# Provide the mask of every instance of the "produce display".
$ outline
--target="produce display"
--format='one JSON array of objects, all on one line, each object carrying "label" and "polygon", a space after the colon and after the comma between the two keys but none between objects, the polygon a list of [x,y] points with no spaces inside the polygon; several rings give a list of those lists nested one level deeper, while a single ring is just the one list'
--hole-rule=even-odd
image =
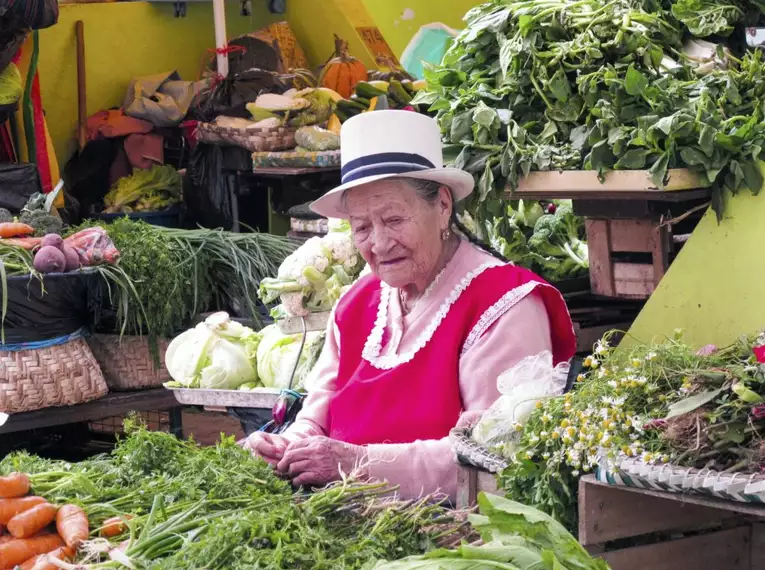
[{"label": "produce display", "polygon": [[[277,570],[409,569],[499,568],[531,570],[535,568],[606,569],[604,562],[593,560],[560,525],[538,511],[498,497],[480,496],[481,515],[469,515],[446,510],[427,497],[417,501],[400,501],[390,496],[392,489],[382,483],[354,481],[353,477],[313,493],[293,489],[264,462],[253,458],[229,438],[212,447],[200,447],[162,432],[149,432],[128,422],[127,435],[111,453],[76,463],[48,460],[21,452],[6,456],[0,463],[0,475],[29,479],[32,494],[18,516],[42,502],[61,505],[57,536],[50,530],[26,539],[13,538],[0,545],[0,568],[10,568],[37,555],[57,556],[67,540],[78,569],[117,568],[188,570],[201,568],[234,570],[258,568]],[[1,499],[0,514],[5,513],[11,499]]]},{"label": "produce display", "polygon": [[181,202],[182,194],[182,178],[176,169],[168,165],[156,165],[147,170],[137,169],[132,175],[119,179],[104,198],[104,213],[110,214],[119,213],[158,211],[165,210]]},{"label": "produce display", "polygon": [[583,220],[574,215],[571,202],[567,200],[550,201],[543,204],[534,200],[520,200],[506,203],[504,216],[485,221],[481,228],[467,212],[462,217],[463,223],[477,235],[484,238],[497,251],[510,261],[533,271],[553,283],[587,276],[589,269],[589,254],[586,242],[586,234]]},{"label": "produce display", "polygon": [[726,2],[641,0],[637,1],[495,0],[472,9],[466,16],[467,26],[455,40],[440,66],[426,68],[427,90],[413,99],[438,114],[449,159],[458,167],[475,174],[478,191],[472,196],[471,213],[483,220],[504,216],[501,193],[507,186],[516,187],[519,177],[535,170],[597,170],[648,169],[656,186],[663,187],[668,169],[686,167],[694,171],[713,188],[713,208],[722,214],[724,190],[736,192],[745,186],[757,193],[764,179],[755,164],[765,143],[765,125],[761,103],[765,90],[765,60],[760,50],[737,55],[713,47],[704,59],[687,54],[697,46],[692,36],[729,31],[733,22],[764,7],[761,3],[730,0]]},{"label": "produce display", "polygon": [[420,106],[414,103],[413,100],[418,91],[424,89],[427,84],[423,81],[414,81],[410,79],[399,79],[394,77],[389,80],[382,80],[362,81],[356,84],[353,95],[346,99],[338,101],[336,114],[342,123],[350,118],[364,112],[369,111],[391,109],[399,109],[420,112],[424,112],[427,106]]},{"label": "produce display", "polygon": [[303,386],[303,381],[317,360],[323,346],[324,334],[320,332],[309,332],[301,352],[301,335],[284,335],[276,325],[270,325],[257,332],[250,328],[230,319],[228,314],[220,312],[210,316],[202,323],[176,337],[170,344],[165,355],[165,364],[173,381],[165,384],[169,388],[193,388],[227,390],[252,390],[260,387],[284,389],[291,387],[299,391]]},{"label": "produce display", "polygon": [[109,298],[114,300],[118,330],[131,334],[148,334],[150,340],[159,337],[172,337],[187,326],[195,316],[223,303],[238,303],[257,319],[257,283],[267,275],[274,274],[280,262],[296,247],[288,239],[261,233],[235,233],[209,229],[187,230],[156,227],[142,222],[122,218],[108,224],[90,221],[82,227],[103,227],[121,253],[119,265],[97,268],[111,292]]},{"label": "produce display", "polygon": [[539,401],[530,417],[505,440],[492,449],[510,459],[512,464],[500,475],[501,486],[515,499],[545,511],[573,530],[576,523],[576,486],[578,477],[595,469],[601,461],[613,462],[620,457],[638,457],[648,464],[670,463],[684,467],[709,468],[725,472],[759,473],[764,463],[762,431],[765,424],[765,336],[745,339],[731,346],[719,349],[711,346],[696,351],[684,343],[679,330],[675,338],[658,344],[611,348],[607,338],[601,340],[585,363],[587,371],[579,377],[573,390],[563,396]]},{"label": "produce display", "polygon": [[363,260],[356,250],[352,238],[348,222],[333,220],[326,235],[321,237],[312,237],[286,258],[279,267],[276,278],[265,278],[260,282],[259,295],[263,302],[269,304],[279,300],[282,308],[277,308],[271,313],[275,316],[281,315],[283,311],[292,316],[306,316],[312,312],[330,311],[344,291],[349,287],[358,276],[364,266]]},{"label": "produce display", "polygon": [[254,126],[273,128],[284,125],[292,127],[301,127],[320,124],[327,122],[334,112],[336,101],[340,97],[334,92],[325,88],[308,88],[301,91],[293,90],[287,92],[283,95],[273,94],[267,94],[261,95],[252,103],[247,104],[247,109],[256,122]]}]

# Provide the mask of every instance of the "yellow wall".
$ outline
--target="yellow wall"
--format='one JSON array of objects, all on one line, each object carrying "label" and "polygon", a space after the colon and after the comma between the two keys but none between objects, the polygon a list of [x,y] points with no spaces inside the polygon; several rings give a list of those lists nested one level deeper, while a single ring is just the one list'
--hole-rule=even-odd
[{"label": "yellow wall", "polygon": [[[388,43],[399,57],[411,39],[420,27],[426,24],[439,22],[458,30],[464,27],[462,19],[468,10],[481,3],[480,0],[443,0],[439,2],[435,0],[363,0],[364,4]],[[413,13],[413,19],[404,19],[404,12],[410,9]]]},{"label": "yellow wall", "polygon": [[[175,18],[172,3],[125,2],[100,4],[61,5],[59,24],[40,32],[41,44],[40,66],[41,88],[47,118],[59,161],[63,164],[74,152],[77,115],[77,78],[76,71],[75,22],[82,19],[85,24],[85,35],[88,113],[121,105],[128,82],[135,77],[178,69],[183,79],[196,79],[205,51],[214,46],[212,3],[188,3],[186,18]],[[227,5],[227,26],[230,38],[265,26],[276,18],[267,12],[265,0],[254,0],[252,16],[240,17],[238,1]]]}]

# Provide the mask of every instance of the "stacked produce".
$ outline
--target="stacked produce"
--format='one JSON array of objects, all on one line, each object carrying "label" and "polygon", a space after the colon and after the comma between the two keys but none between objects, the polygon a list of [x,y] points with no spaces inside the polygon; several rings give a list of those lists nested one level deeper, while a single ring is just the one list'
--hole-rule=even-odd
[{"label": "stacked produce", "polygon": [[410,79],[392,77],[389,81],[383,80],[362,81],[356,84],[353,94],[348,98],[338,101],[336,114],[342,123],[354,116],[366,111],[393,109],[399,109],[420,112],[424,112],[427,106],[420,106],[412,102],[419,90],[425,89],[426,85],[425,81],[414,81]]},{"label": "stacked produce", "polygon": [[730,31],[731,24],[748,12],[757,12],[762,4],[735,0],[724,2],[643,0],[639,1],[495,0],[472,9],[466,16],[467,27],[456,39],[440,66],[427,68],[428,92],[419,94],[414,101],[438,113],[447,152],[455,166],[475,174],[479,189],[472,198],[471,212],[482,220],[505,216],[501,193],[531,171],[648,169],[655,184],[662,188],[669,168],[688,167],[714,190],[713,207],[722,212],[724,190],[735,192],[745,186],[756,193],[764,181],[755,163],[765,142],[762,101],[765,90],[765,61],[761,51],[746,53],[739,58],[711,51],[711,59],[700,60],[685,53],[683,41],[690,36]]},{"label": "stacked produce", "polygon": [[589,257],[583,220],[573,214],[571,200],[558,200],[542,203],[532,200],[520,200],[507,203],[504,216],[485,221],[481,228],[467,212],[463,216],[463,223],[477,235],[486,239],[492,247],[510,261],[535,272],[554,283],[587,276],[589,268]]},{"label": "stacked produce", "polygon": [[272,303],[279,299],[282,305],[271,312],[277,318],[285,312],[293,316],[306,316],[313,312],[329,311],[362,271],[364,264],[353,243],[349,223],[334,220],[330,225],[328,234],[321,237],[312,237],[286,258],[279,268],[276,278],[266,278],[261,281],[259,291],[260,297],[264,303]]},{"label": "stacked produce", "polygon": [[621,457],[638,457],[648,464],[661,463],[731,472],[758,473],[765,465],[762,433],[765,425],[765,336],[746,339],[726,348],[706,347],[699,352],[686,345],[679,331],[675,338],[659,344],[612,349],[607,338],[600,342],[585,363],[588,371],[580,375],[574,389],[564,396],[540,401],[526,422],[510,432],[507,438],[492,449],[511,460],[510,466],[501,474],[500,481],[509,496],[547,512],[572,529],[576,526],[576,483],[579,476],[595,469],[602,461],[614,463]]},{"label": "stacked produce", "polygon": [[304,379],[315,363],[323,346],[324,334],[319,332],[309,332],[301,351],[301,335],[283,335],[276,325],[270,325],[258,332],[230,319],[226,313],[216,313],[192,329],[181,334],[170,343],[165,356],[165,364],[173,381],[166,384],[167,388],[190,388],[240,390],[252,390],[260,387],[286,389],[290,387],[297,390],[302,389]]},{"label": "stacked produce", "polygon": [[132,175],[119,179],[104,198],[105,214],[157,211],[165,210],[181,202],[182,184],[182,178],[176,169],[168,165],[156,165],[147,170],[137,169]]},{"label": "stacked produce", "polygon": [[[81,507],[91,527],[89,539],[79,542],[75,560],[79,570],[120,567],[169,570],[269,568],[275,570],[305,570],[462,568],[470,566],[530,570],[544,563],[556,568],[606,569],[605,564],[590,558],[569,534],[542,513],[497,497],[481,497],[481,516],[471,516],[469,525],[462,514],[443,509],[426,497],[418,501],[399,501],[389,496],[392,489],[384,484],[346,480],[312,494],[302,490],[294,491],[263,462],[253,459],[231,439],[224,439],[217,446],[202,448],[164,433],[151,432],[128,425],[128,434],[111,454],[76,463],[46,460],[23,453],[9,455],[0,462],[0,475],[12,471],[28,474],[33,492],[53,504],[75,504]],[[465,540],[458,550],[446,550]],[[404,559],[425,554],[424,559]],[[487,543],[482,546],[477,531]]]}]

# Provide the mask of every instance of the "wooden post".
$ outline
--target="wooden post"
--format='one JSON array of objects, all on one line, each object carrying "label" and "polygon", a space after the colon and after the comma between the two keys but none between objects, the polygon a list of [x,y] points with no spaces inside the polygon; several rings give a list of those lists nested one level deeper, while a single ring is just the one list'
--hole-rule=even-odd
[{"label": "wooden post", "polygon": [[84,21],[77,21],[75,27],[76,40],[77,74],[78,117],[77,138],[80,152],[84,149],[87,139],[87,108],[86,85],[85,49],[84,30]]}]

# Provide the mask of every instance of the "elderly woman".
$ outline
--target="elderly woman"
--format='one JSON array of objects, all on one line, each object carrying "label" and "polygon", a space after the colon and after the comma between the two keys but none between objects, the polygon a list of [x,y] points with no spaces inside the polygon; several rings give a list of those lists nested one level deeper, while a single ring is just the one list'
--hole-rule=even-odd
[{"label": "elderly woman", "polygon": [[342,184],[312,204],[312,209],[323,216],[349,219],[355,244],[371,270],[341,298],[330,319],[325,347],[308,383],[308,396],[296,421],[282,436],[255,433],[244,443],[297,485],[323,485],[355,470],[399,486],[399,494],[409,498],[440,491],[454,498],[458,473],[447,435],[464,413],[484,411],[498,398],[497,377],[527,356],[549,350],[556,364],[573,357],[575,342],[572,324],[561,294],[530,272],[516,267],[473,237],[457,220],[454,202],[465,198],[473,189],[473,177],[460,170],[443,168],[439,127],[433,119],[408,111],[376,111],[350,119],[342,129]]}]

